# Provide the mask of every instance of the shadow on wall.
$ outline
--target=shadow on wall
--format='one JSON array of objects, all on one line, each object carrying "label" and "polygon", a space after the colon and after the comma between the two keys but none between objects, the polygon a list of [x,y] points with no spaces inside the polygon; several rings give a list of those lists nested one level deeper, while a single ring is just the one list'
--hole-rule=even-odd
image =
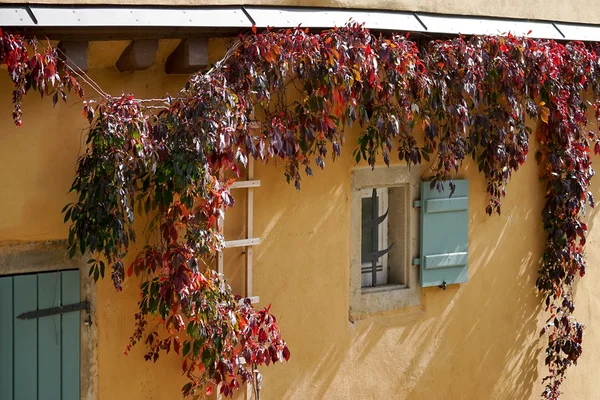
[{"label": "shadow on wall", "polygon": [[[514,254],[524,254],[517,263],[507,250],[509,240],[507,234],[512,219],[522,218],[523,213],[518,211],[508,215],[497,238],[488,241],[485,234],[471,240],[470,253],[480,255],[470,262],[470,279],[466,285],[450,287],[445,293],[436,287],[423,290],[423,310],[412,318],[388,317],[383,321],[364,321],[352,345],[361,348],[362,352],[352,364],[362,365],[393,331],[401,331],[389,352],[407,352],[401,363],[388,360],[392,367],[380,385],[394,383],[395,398],[420,399],[472,399],[477,398],[528,399],[538,375],[537,360],[541,349],[536,340],[538,328],[537,315],[541,307],[533,289],[537,261],[529,249],[514,249]],[[475,229],[471,227],[470,232],[473,239]]]},{"label": "shadow on wall", "polygon": [[[269,192],[279,194],[277,200],[264,192],[262,202],[269,198],[269,216],[258,222],[263,241],[257,253],[255,271],[262,304],[271,303],[292,350],[292,358],[287,366],[265,369],[264,399],[295,398],[361,399],[365,398],[422,399],[537,399],[542,390],[544,338],[539,339],[539,331],[545,319],[540,296],[536,294],[535,283],[544,241],[540,214],[544,201],[536,163],[532,160],[516,173],[509,185],[501,216],[488,217],[484,211],[487,200],[484,181],[470,164],[463,169],[463,176],[471,181],[469,235],[469,280],[466,284],[449,286],[446,291],[436,288],[423,289],[421,306],[350,323],[348,319],[349,243],[349,182],[331,183],[331,175],[322,180],[318,175],[298,193],[286,188],[279,170],[265,167],[261,178],[268,182]],[[347,177],[349,165],[329,166],[326,174],[336,174],[330,170],[341,169]]]}]

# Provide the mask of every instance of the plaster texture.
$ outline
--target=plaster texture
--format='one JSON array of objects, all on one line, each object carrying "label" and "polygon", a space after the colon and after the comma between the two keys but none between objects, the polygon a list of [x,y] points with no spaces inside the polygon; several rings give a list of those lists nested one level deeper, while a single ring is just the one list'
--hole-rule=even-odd
[{"label": "plaster texture", "polygon": [[[262,306],[270,304],[292,352],[290,363],[264,368],[263,399],[499,399],[522,400],[539,398],[546,369],[543,364],[544,339],[538,335],[546,316],[534,287],[544,241],[540,215],[545,193],[538,179],[538,168],[532,156],[513,177],[500,216],[488,217],[484,212],[486,203],[485,182],[470,161],[460,171],[459,178],[470,179],[469,214],[469,282],[450,286],[445,292],[437,288],[422,289],[421,305],[350,322],[349,318],[351,169],[355,166],[351,155],[358,131],[348,131],[342,157],[303,181],[300,193],[285,182],[281,164],[256,165],[255,175],[262,187],[255,189],[254,233],[262,238],[254,253],[254,294],[260,296]],[[67,238],[68,230],[59,211],[75,198],[67,193],[76,170],[76,159],[83,151],[85,120],[81,116],[81,104],[72,100],[53,109],[51,101],[32,94],[25,99],[23,128],[14,128],[10,115],[12,86],[4,70],[0,70],[0,237],[0,243],[41,242]],[[124,292],[116,294],[108,278],[96,285],[97,375],[98,400],[126,399],[130,400],[177,399],[184,380],[180,372],[180,361],[173,353],[155,364],[143,361],[144,346],[137,346],[129,356],[122,355],[134,325],[133,315],[139,296],[135,279],[126,282]],[[564,388],[564,400],[600,398],[600,269],[600,215],[591,209],[586,219],[590,230],[587,247],[588,274],[576,287],[577,316],[587,324],[583,354],[577,367],[570,370]],[[119,73],[113,66],[128,42],[91,42],[89,54],[89,75],[110,93],[132,92],[141,97],[158,97],[167,92],[175,94],[187,77],[164,75],[164,60],[179,42],[162,40],[159,44],[156,63],[146,71]],[[226,214],[226,238],[237,239],[244,235],[244,196],[236,194],[237,205]],[[243,276],[241,249],[226,250],[225,268],[234,288],[241,289]],[[554,12],[553,1],[541,8],[533,2],[512,4],[513,12],[536,8],[541,14]],[[224,51],[227,40],[211,41],[208,49],[212,62]],[[595,179],[590,190],[600,199],[600,180]],[[497,12],[509,2],[500,2],[485,7]],[[587,18],[599,18],[585,9],[584,2],[581,9]],[[453,0],[443,7],[460,7]],[[138,227],[142,233],[145,221],[139,220]],[[428,165],[424,165],[420,175],[426,176]]]}]

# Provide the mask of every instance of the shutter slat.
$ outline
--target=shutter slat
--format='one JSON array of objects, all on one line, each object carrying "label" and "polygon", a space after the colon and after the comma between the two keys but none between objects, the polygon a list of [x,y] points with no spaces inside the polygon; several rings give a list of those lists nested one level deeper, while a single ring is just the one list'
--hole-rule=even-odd
[{"label": "shutter slat", "polygon": [[429,256],[425,256],[424,261],[424,269],[434,269],[441,268],[458,267],[467,266],[468,252],[461,252],[459,253],[440,254]]},{"label": "shutter slat", "polygon": [[[37,319],[23,320],[15,318],[13,321],[14,325],[14,399],[37,399],[37,323]],[[14,315],[17,316],[22,313],[37,309],[37,275],[23,275],[14,277]]]},{"label": "shutter slat", "polygon": [[[38,383],[40,390],[40,399],[49,400],[61,400],[61,334],[60,315],[38,318]],[[38,309],[42,309],[49,308],[61,305],[61,285],[59,272],[43,273],[38,275]]]},{"label": "shutter slat", "polygon": [[468,197],[453,198],[440,199],[428,200],[425,203],[425,212],[430,213],[447,212],[467,210],[468,206]]},{"label": "shutter slat", "polygon": [[[80,327],[81,315],[80,311],[62,314],[62,396],[62,400],[78,400],[80,397]],[[80,282],[78,270],[62,272],[61,289],[62,304],[66,305],[80,302]]]},{"label": "shutter slat", "polygon": [[423,183],[421,187],[421,239],[420,282],[422,287],[436,286],[466,282],[468,278],[468,195],[469,191],[468,180],[456,180],[454,194],[449,198],[448,184],[445,191],[441,192],[430,188],[430,182]]},{"label": "shutter slat", "polygon": [[13,277],[4,277],[0,279],[0,399],[13,400],[13,323],[14,319],[13,308]]}]

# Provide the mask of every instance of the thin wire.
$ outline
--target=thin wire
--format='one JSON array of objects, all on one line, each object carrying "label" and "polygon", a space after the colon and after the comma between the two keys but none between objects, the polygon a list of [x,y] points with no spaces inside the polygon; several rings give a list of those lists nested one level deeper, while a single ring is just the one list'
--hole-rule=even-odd
[{"label": "thin wire", "polygon": [[144,106],[144,109],[156,109],[167,110],[170,108],[166,106]]},{"label": "thin wire", "polygon": [[[118,97],[113,96],[104,91],[99,84],[92,79],[88,74],[76,65],[66,54],[63,50],[57,47],[55,48],[68,62],[66,64],[67,69],[69,70],[89,86],[93,90],[106,99],[110,100]],[[215,71],[221,69],[226,62],[233,56],[242,43],[241,38],[238,38],[227,51],[223,58],[216,62],[212,68],[202,75],[206,77],[210,76]],[[183,100],[183,97],[170,98],[166,97],[164,98],[140,99],[135,98],[132,100],[141,103],[169,103],[170,100]],[[145,106],[145,108],[156,109],[169,109],[165,106]],[[184,93],[185,89],[182,88],[178,93]]]},{"label": "thin wire", "polygon": [[[133,99],[137,102],[143,103],[150,102],[167,102],[168,100],[168,98],[157,98],[153,99]],[[171,100],[184,100],[184,98],[176,97],[172,97]]]},{"label": "thin wire", "polygon": [[100,86],[87,75],[87,73],[75,65],[77,64],[64,53],[60,48],[56,47],[56,50],[62,54],[65,58],[69,62],[77,68],[73,68],[67,61],[66,66],[67,68],[86,83],[94,90],[100,95],[107,99],[114,98],[112,96],[102,90]]}]

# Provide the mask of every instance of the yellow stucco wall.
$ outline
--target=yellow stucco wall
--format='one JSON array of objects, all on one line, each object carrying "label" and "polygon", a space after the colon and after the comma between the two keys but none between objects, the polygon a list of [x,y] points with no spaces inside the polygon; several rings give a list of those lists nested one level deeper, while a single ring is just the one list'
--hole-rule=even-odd
[{"label": "yellow stucco wall", "polygon": [[255,5],[289,7],[323,7],[348,8],[381,9],[467,15],[490,16],[592,23],[600,23],[600,14],[597,10],[597,0],[566,1],[562,0],[532,0],[528,1],[506,0],[496,0],[492,1],[480,0],[372,0],[248,0],[244,1],[240,0],[36,0],[32,1],[18,0],[0,0],[1,3],[76,4],[162,5],[183,6],[232,5]]},{"label": "yellow stucco wall", "polygon": [[[343,157],[304,181],[300,193],[285,182],[280,164],[257,165],[255,177],[263,183],[255,192],[255,232],[263,242],[255,249],[254,288],[263,306],[270,303],[293,355],[288,364],[265,368],[263,399],[536,399],[542,389],[544,340],[537,339],[544,315],[533,287],[543,242],[540,218],[543,197],[533,156],[512,179],[500,218],[485,216],[485,181],[468,162],[459,175],[470,180],[469,261],[469,280],[466,284],[450,286],[446,292],[436,288],[422,290],[422,306],[351,323],[348,319],[349,274],[350,178],[353,165],[351,154],[356,132],[349,132]],[[51,101],[31,95],[25,101],[23,128],[14,128],[10,118],[10,83],[4,70],[0,70],[0,237],[0,241],[34,241],[66,238],[68,228],[62,222],[61,207],[74,199],[67,194],[83,144],[82,131],[87,124],[80,115],[81,104],[71,103],[52,109]],[[97,284],[99,400],[177,399],[183,381],[176,356],[154,364],[143,361],[141,346],[127,357],[122,354],[133,327],[133,314],[138,297],[135,281],[129,282],[124,293],[116,294],[109,280]],[[564,399],[600,399],[600,294],[600,227],[595,222],[599,218],[595,211],[589,215],[588,275],[577,287],[577,314],[587,325],[583,355],[578,366],[569,372]],[[186,77],[163,75],[162,70],[167,55],[178,42],[161,40],[158,61],[148,72],[118,73],[112,66],[128,42],[92,43],[90,51],[90,76],[109,92],[116,94],[123,90],[145,98],[176,92]],[[244,232],[239,216],[243,216],[244,199],[239,196],[237,208],[227,213],[228,239],[238,238]],[[238,250],[227,250],[227,269],[235,287],[240,287],[241,273]],[[593,181],[592,192],[600,199],[600,180]],[[211,42],[213,56],[223,50],[220,42]]]}]

